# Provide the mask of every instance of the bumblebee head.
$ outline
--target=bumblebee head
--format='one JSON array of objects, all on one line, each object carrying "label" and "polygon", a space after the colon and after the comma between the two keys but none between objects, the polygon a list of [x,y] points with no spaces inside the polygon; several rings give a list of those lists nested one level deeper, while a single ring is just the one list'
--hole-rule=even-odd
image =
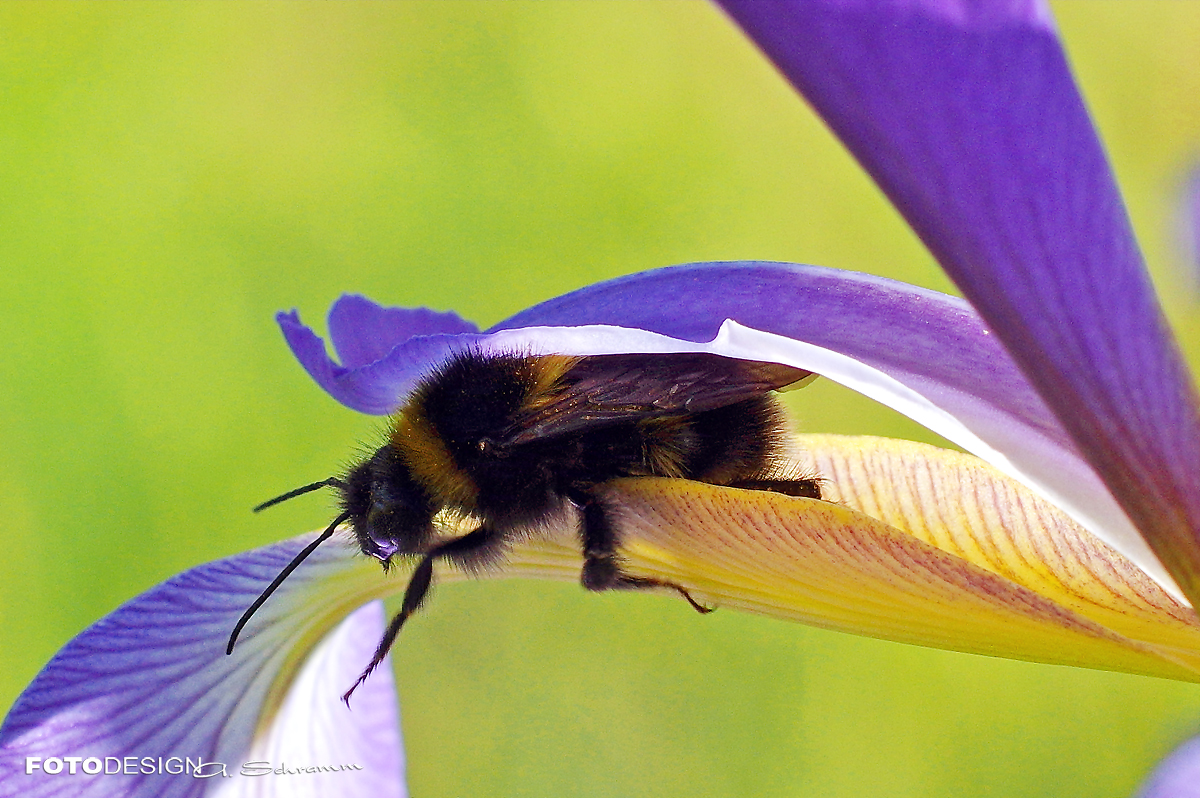
[{"label": "bumblebee head", "polygon": [[433,516],[437,509],[414,479],[395,446],[389,444],[381,447],[369,459],[353,468],[339,484],[342,508],[349,521],[362,552],[379,560],[387,567],[393,554],[422,554],[434,537]]},{"label": "bumblebee head", "polygon": [[369,459],[350,470],[344,478],[334,477],[297,488],[254,507],[257,512],[292,498],[330,486],[340,492],[342,511],[322,533],[297,554],[243,614],[235,626],[228,641],[226,653],[231,654],[241,629],[287,577],[322,543],[330,538],[340,524],[349,520],[362,553],[380,559],[386,570],[394,554],[421,554],[428,548],[434,536],[433,517],[437,509],[414,480],[395,447],[389,444],[380,448]]}]

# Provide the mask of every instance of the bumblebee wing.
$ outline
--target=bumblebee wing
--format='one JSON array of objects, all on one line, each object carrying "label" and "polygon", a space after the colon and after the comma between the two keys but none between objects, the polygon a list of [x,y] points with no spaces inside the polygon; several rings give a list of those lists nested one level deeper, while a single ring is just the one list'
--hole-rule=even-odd
[{"label": "bumblebee wing", "polygon": [[701,353],[599,355],[581,358],[564,374],[559,386],[531,404],[503,443],[514,445],[573,433],[639,417],[650,417],[703,412],[760,396],[769,391],[785,388],[812,376],[810,372],[778,364],[739,360]]}]

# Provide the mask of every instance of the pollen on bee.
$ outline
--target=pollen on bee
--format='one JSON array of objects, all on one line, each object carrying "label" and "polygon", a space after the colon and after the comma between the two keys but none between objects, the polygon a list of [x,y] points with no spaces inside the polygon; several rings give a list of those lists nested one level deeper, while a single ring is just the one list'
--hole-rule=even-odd
[{"label": "pollen on bee", "polygon": [[522,370],[521,377],[527,382],[527,386],[523,403],[526,410],[537,411],[552,402],[562,385],[564,376],[579,362],[580,358],[556,355],[528,358],[527,365]]}]

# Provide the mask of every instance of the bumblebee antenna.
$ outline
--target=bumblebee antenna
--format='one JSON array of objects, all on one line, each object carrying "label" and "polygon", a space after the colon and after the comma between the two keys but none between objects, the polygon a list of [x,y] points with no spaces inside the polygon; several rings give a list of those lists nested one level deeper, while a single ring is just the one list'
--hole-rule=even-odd
[{"label": "bumblebee antenna", "polygon": [[290,499],[319,489],[325,487],[333,487],[341,489],[345,487],[345,483],[336,477],[332,477],[327,479],[312,483],[289,491],[281,495],[264,502],[253,508],[253,512],[257,513],[265,509]]},{"label": "bumblebee antenna", "polygon": [[[284,568],[272,582],[252,604],[241,617],[232,631],[227,647],[226,655],[232,654],[238,635],[254,613],[259,609],[279,586],[319,545],[332,536],[337,526],[348,519],[351,514],[347,511],[338,516],[323,533],[310,543]],[[311,485],[299,492],[317,489]],[[315,484],[323,487],[328,481]],[[271,502],[282,501],[286,496]]]}]

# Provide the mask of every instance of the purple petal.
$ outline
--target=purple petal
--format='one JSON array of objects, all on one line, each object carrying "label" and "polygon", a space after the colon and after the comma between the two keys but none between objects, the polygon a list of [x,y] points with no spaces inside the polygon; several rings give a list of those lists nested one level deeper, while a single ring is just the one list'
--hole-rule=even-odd
[{"label": "purple petal", "polygon": [[1109,166],[1072,78],[1046,8],[1041,3],[879,2],[816,0],[809,2],[722,1],[724,7],[815,107],[887,193],[1011,353],[1137,525],[1193,596],[1200,584],[1200,415],[1193,385],[1159,309]]},{"label": "purple petal", "polygon": [[[540,304],[492,327],[489,333],[532,327],[572,327],[604,325],[640,330],[692,343],[712,342],[725,320],[829,348],[891,373],[909,373],[932,384],[944,384],[973,395],[985,403],[1002,406],[1044,435],[1062,436],[1061,427],[965,301],[884,278],[819,267],[776,263],[742,262],[685,265],[641,273],[590,286]],[[342,332],[349,338],[386,341],[389,351],[375,362],[353,367],[336,364],[326,353],[323,341],[301,322],[295,311],[277,317],[290,346],[303,366],[328,393],[354,409],[380,414],[392,412],[419,379],[454,351],[469,346],[497,346],[493,337],[478,335],[422,335],[405,341],[391,341],[389,328],[369,326],[383,314],[363,314],[356,329]],[[505,335],[508,347],[577,354],[621,351],[600,331],[590,332],[591,340],[568,340],[572,333],[541,330],[531,339]],[[650,346],[624,351],[673,351]],[[556,345],[536,342],[553,338]]]},{"label": "purple petal", "polygon": [[[298,681],[288,683],[296,667],[334,621],[362,601],[362,562],[343,545],[326,543],[309,558],[249,622],[232,656],[224,654],[229,633],[244,610],[312,536],[306,536],[194,568],[135,598],[76,637],[46,667],[18,699],[0,730],[0,796],[198,796],[215,783],[211,779],[165,772],[170,756],[223,764],[232,779],[220,779],[224,788],[253,789],[271,794],[291,786],[283,781],[272,787],[263,780],[284,778],[235,775],[250,760],[255,733],[297,744],[277,751],[281,755],[322,757],[291,765],[359,764],[365,769],[337,774],[337,795],[403,795],[395,691],[385,666],[357,692],[353,713],[340,702],[340,694],[354,681],[343,677],[368,660],[346,639],[376,641],[383,627],[379,608],[352,615],[337,632],[338,648],[321,647]],[[27,775],[27,757],[62,758],[71,756],[94,757],[111,770],[121,757],[136,757],[135,770],[147,756],[152,773],[49,775],[42,770]],[[293,729],[275,729],[274,722],[296,721],[305,706],[321,720]],[[313,737],[307,747],[295,742],[300,730]],[[263,715],[282,698],[283,713]],[[200,773],[214,773],[220,767],[207,763]],[[277,693],[295,687],[301,692],[291,695]],[[323,757],[346,757],[334,763]]]},{"label": "purple petal", "polygon": [[1200,738],[1194,738],[1178,748],[1158,766],[1148,782],[1139,794],[1139,798],[1200,798]]},{"label": "purple petal", "polygon": [[[346,361],[351,364],[368,353],[382,351],[387,353],[379,359],[354,366],[340,365],[328,357],[323,340],[302,323],[296,311],[278,314],[276,318],[293,353],[312,378],[337,401],[359,412],[384,416],[394,410],[432,366],[444,360],[456,347],[468,345],[471,340],[470,328],[457,335],[434,330],[405,339],[395,340],[390,336],[407,332],[410,324],[395,324],[395,319],[383,313],[340,314],[336,305],[331,314],[331,330],[335,329],[333,319],[338,316],[335,341],[342,343],[339,349],[352,353],[355,359]],[[401,314],[409,312],[402,309],[392,309]],[[378,322],[379,328],[368,325]]]},{"label": "purple petal", "polygon": [[728,262],[683,265],[639,273],[596,284],[539,304],[496,325],[487,332],[537,326],[609,325],[639,329],[691,342],[713,341],[726,318],[751,328],[826,347],[883,370],[920,374],[929,381],[972,392],[985,402],[1002,405],[1046,434],[1058,434],[1059,426],[970,306],[960,299],[882,277],[815,266],[765,262]]},{"label": "purple petal", "polygon": [[438,312],[425,308],[407,309],[383,307],[360,295],[348,294],[339,298],[330,309],[328,323],[331,341],[343,366],[351,369],[370,364],[385,357],[394,346],[416,336],[469,333],[477,332],[479,327],[451,312]]}]

